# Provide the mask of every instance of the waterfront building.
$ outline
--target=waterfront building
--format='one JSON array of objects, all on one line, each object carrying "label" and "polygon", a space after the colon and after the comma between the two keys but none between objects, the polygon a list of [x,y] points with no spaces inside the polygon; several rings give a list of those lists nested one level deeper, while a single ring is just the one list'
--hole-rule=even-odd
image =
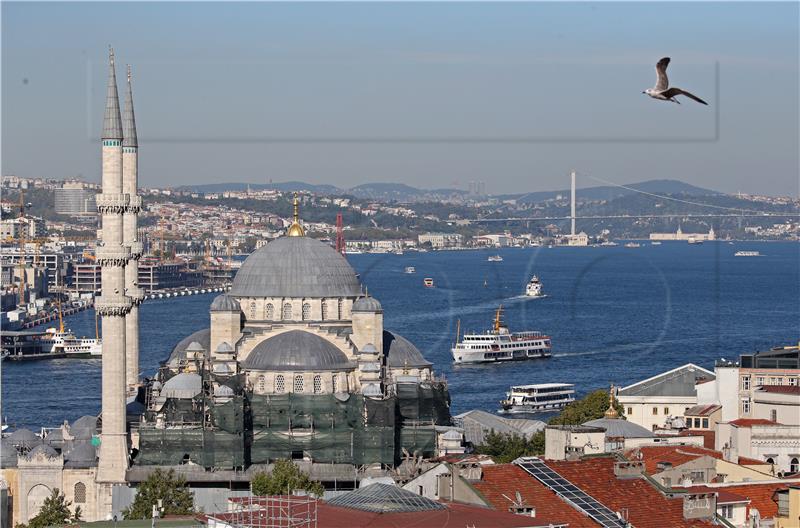
[{"label": "waterfront building", "polygon": [[74,216],[94,216],[97,214],[96,201],[96,192],[79,181],[65,181],[61,188],[54,189],[54,211],[59,214]]},{"label": "waterfront building", "polygon": [[457,233],[424,233],[417,236],[419,246],[429,242],[434,249],[441,249],[451,247],[458,247],[462,245],[463,241],[463,236]]},{"label": "waterfront building", "polygon": [[160,262],[154,259],[144,259],[138,263],[138,287],[144,291],[150,293],[156,290],[171,288],[175,288],[199,286],[203,284],[203,274],[201,271],[188,269],[185,263],[179,262]]},{"label": "waterfront building", "polygon": [[650,240],[668,241],[687,241],[691,240],[696,241],[712,241],[716,239],[716,236],[713,227],[709,228],[708,233],[684,233],[680,225],[675,233],[652,233],[648,236]]},{"label": "waterfront building", "polygon": [[96,264],[76,264],[73,268],[73,287],[77,292],[86,293],[94,293],[100,291],[102,278],[101,267]]},{"label": "waterfront building", "polygon": [[588,246],[589,240],[588,234],[582,231],[576,234],[570,234],[564,235],[563,240],[567,246]]}]

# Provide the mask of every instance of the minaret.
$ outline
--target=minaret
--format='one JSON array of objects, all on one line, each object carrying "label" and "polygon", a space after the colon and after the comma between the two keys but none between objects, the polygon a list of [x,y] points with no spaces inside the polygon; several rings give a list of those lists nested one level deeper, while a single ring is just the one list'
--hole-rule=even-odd
[{"label": "minaret", "polygon": [[123,215],[123,243],[130,249],[130,259],[125,268],[125,281],[126,295],[131,298],[132,308],[125,318],[126,326],[126,385],[129,394],[134,394],[139,381],[139,306],[144,298],[144,292],[138,285],[138,261],[143,251],[142,244],[138,239],[138,217],[142,204],[141,198],[138,194],[138,144],[133,102],[130,65],[127,74],[127,87],[124,106],[123,123],[122,160],[123,160],[122,191],[129,196],[129,204]]},{"label": "minaret", "polygon": [[[126,330],[125,317],[131,307],[131,299],[125,295],[125,267],[130,257],[130,250],[123,242],[123,215],[128,206],[129,198],[123,191],[122,143],[123,133],[115,72],[114,53],[110,49],[109,58],[109,71],[106,104],[102,137],[102,193],[97,196],[97,205],[102,221],[102,239],[96,248],[96,261],[101,267],[101,295],[95,300],[95,307],[102,320],[103,353],[102,358],[102,427],[98,469],[96,478],[99,483],[111,484],[125,482],[125,475],[128,464],[128,455],[126,431],[125,349],[126,345]],[[110,492],[103,494],[99,509],[104,511],[106,501],[110,501]]]}]

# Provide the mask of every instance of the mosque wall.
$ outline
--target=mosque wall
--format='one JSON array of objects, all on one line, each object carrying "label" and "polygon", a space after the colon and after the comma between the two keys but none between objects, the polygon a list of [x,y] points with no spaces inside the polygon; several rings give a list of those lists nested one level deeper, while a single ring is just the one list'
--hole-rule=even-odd
[{"label": "mosque wall", "polygon": [[328,321],[350,321],[354,299],[350,298],[299,298],[277,297],[237,297],[245,318],[249,322],[265,321],[270,322],[282,321],[291,322],[311,321],[315,322]]}]

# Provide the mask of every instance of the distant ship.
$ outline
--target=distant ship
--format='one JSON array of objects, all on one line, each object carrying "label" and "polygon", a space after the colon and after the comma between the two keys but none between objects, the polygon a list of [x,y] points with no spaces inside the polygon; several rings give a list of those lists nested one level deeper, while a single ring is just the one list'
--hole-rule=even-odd
[{"label": "distant ship", "polygon": [[499,255],[492,255],[494,256],[489,256],[487,259],[487,261],[492,262],[498,262],[503,261],[503,257]]},{"label": "distant ship", "polygon": [[736,252],[735,252],[734,256],[739,257],[756,257],[761,256],[759,251],[738,251]]},{"label": "distant ship", "polygon": [[424,286],[430,288],[434,287],[434,282],[432,278],[424,278],[423,281]]},{"label": "distant ship", "polygon": [[653,241],[652,240],[651,245],[656,246],[656,245],[660,245],[663,243],[659,241]]},{"label": "distant ship", "polygon": [[501,401],[502,408],[499,413],[526,413],[545,412],[558,410],[575,401],[575,388],[574,384],[558,383],[545,383],[528,385],[512,386],[505,399]]},{"label": "distant ship", "polygon": [[537,275],[533,275],[526,287],[526,291],[525,295],[529,297],[536,298],[542,298],[547,296],[542,292],[542,284]]},{"label": "distant ship", "polygon": [[72,332],[61,325],[59,329],[51,328],[47,329],[44,335],[38,338],[43,353],[58,354],[63,354],[68,357],[98,357],[102,355],[102,340],[98,338],[78,338]]},{"label": "distant ship", "polygon": [[455,346],[451,350],[455,363],[477,363],[511,361],[546,358],[551,356],[551,338],[537,331],[510,332],[502,320],[502,304],[496,311],[493,328],[481,334],[465,334],[459,342],[460,325],[459,321]]},{"label": "distant ship", "polygon": [[413,266],[408,266],[404,268],[404,273],[408,274],[412,274],[416,273],[415,267]]},{"label": "distant ship", "polygon": [[629,248],[639,248],[640,246],[640,244],[636,242],[629,242],[625,244],[624,247]]}]

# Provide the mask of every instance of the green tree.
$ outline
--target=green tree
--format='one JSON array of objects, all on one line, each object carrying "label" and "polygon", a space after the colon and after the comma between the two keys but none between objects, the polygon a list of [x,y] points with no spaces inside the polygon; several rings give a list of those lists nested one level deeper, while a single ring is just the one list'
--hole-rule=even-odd
[{"label": "green tree", "polygon": [[[29,521],[27,528],[42,528],[63,525],[69,522],[73,516],[69,508],[71,503],[65,499],[64,494],[58,489],[53,489],[50,496],[46,498],[37,515]],[[17,527],[23,527],[26,525],[17,525]]]},{"label": "green tree", "polygon": [[484,438],[484,443],[475,447],[477,453],[491,456],[496,463],[508,463],[521,456],[530,456],[544,454],[544,431],[536,433],[530,438],[511,433],[498,433],[491,431]]},{"label": "green tree", "polygon": [[[566,406],[559,415],[550,420],[549,423],[555,425],[579,425],[591,420],[603,418],[609,407],[609,393],[605,390],[598,390],[591,393],[582,399],[574,402]],[[615,398],[614,406],[621,420],[624,419],[624,408]]]},{"label": "green tree", "polygon": [[165,515],[185,515],[193,513],[193,496],[187,485],[185,478],[176,475],[173,469],[166,471],[155,469],[145,481],[138,486],[134,502],[122,512],[125,519],[147,519],[152,517],[152,507],[161,501],[161,512]]},{"label": "green tree", "polygon": [[254,475],[251,481],[251,491],[255,496],[276,495],[290,493],[294,490],[304,490],[316,496],[321,496],[324,491],[324,487],[320,482],[312,480],[304,473],[291,460],[281,459],[275,462],[271,473],[261,472]]}]

